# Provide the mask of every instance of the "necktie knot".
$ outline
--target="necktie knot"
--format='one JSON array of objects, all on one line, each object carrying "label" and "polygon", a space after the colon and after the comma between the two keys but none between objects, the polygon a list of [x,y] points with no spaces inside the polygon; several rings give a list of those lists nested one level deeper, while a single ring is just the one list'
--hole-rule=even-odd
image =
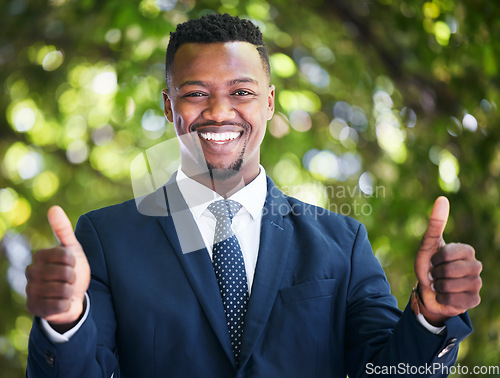
[{"label": "necktie knot", "polygon": [[208,206],[208,210],[215,216],[216,220],[216,224],[214,236],[214,244],[225,241],[230,238],[234,236],[234,234],[231,228],[232,219],[242,206],[238,202],[231,200],[227,200],[219,200],[212,203]]},{"label": "necktie knot", "polygon": [[215,216],[216,220],[227,218],[231,220],[237,213],[241,209],[242,205],[234,200],[229,200],[225,199],[223,200],[219,200],[212,203],[208,206],[208,210]]}]

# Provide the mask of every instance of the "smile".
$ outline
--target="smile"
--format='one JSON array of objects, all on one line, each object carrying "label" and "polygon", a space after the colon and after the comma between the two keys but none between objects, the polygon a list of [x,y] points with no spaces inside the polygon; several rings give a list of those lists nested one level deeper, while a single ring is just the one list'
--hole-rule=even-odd
[{"label": "smile", "polygon": [[198,134],[205,140],[209,141],[213,141],[217,143],[226,143],[234,140],[240,136],[242,134],[239,132],[224,132],[220,133],[212,132],[202,132]]}]

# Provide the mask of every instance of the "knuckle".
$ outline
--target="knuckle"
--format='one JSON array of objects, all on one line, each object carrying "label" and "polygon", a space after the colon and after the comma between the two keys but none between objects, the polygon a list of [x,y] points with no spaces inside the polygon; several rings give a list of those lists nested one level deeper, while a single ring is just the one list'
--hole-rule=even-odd
[{"label": "knuckle", "polygon": [[474,307],[480,304],[481,300],[481,298],[479,294],[478,296],[477,294],[476,299],[474,303]]},{"label": "knuckle", "polygon": [[473,282],[473,287],[475,292],[479,292],[482,286],[482,279],[480,277],[476,277]]},{"label": "knuckle", "polygon": [[30,265],[26,268],[25,274],[28,282],[32,280],[33,276],[33,267],[34,266]]},{"label": "knuckle", "polygon": [[457,251],[458,252],[464,255],[466,259],[473,259],[475,255],[475,251],[473,247],[471,245],[462,243],[455,243],[454,245]]},{"label": "knuckle", "polygon": [[480,261],[476,260],[476,264],[475,264],[477,272],[477,274],[481,273],[483,269],[483,265]]},{"label": "knuckle", "polygon": [[468,254],[471,258],[474,258],[475,256],[475,250],[471,245],[465,244],[466,250]]},{"label": "knuckle", "polygon": [[474,296],[470,296],[468,301],[467,302],[467,308],[472,308],[477,306],[480,302],[480,296],[478,295],[472,295]]}]

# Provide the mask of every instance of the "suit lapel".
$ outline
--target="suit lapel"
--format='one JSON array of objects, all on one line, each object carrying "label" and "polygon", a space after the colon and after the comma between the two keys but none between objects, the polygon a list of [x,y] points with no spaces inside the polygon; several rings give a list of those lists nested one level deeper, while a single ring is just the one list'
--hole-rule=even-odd
[{"label": "suit lapel", "polygon": [[168,207],[168,216],[159,217],[159,222],[179,260],[186,276],[197,298],[225,352],[234,366],[235,364],[223,306],[217,282],[211,261],[198,228],[177,186],[174,174],[165,186],[166,191],[158,191],[154,194],[164,196]]},{"label": "suit lapel", "polygon": [[259,251],[255,274],[245,322],[240,360],[240,367],[246,363],[259,339],[266,324],[276,298],[289,251],[293,226],[283,218],[291,211],[291,207],[281,191],[277,189],[268,177],[268,191],[261,226],[261,231]]}]

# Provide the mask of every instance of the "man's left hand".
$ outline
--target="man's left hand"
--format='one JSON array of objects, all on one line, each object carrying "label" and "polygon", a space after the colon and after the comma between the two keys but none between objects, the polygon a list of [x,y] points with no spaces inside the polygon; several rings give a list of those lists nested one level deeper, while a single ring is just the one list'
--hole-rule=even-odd
[{"label": "man's left hand", "polygon": [[480,276],[482,265],[475,257],[475,249],[468,244],[454,243],[445,244],[443,234],[448,218],[450,205],[446,197],[439,197],[436,201],[432,210],[428,228],[424,236],[415,261],[415,270],[418,281],[418,293],[420,297],[419,310],[428,322],[436,326],[442,325],[446,319],[463,313],[468,309],[475,307],[481,302],[479,293],[482,283]]}]

